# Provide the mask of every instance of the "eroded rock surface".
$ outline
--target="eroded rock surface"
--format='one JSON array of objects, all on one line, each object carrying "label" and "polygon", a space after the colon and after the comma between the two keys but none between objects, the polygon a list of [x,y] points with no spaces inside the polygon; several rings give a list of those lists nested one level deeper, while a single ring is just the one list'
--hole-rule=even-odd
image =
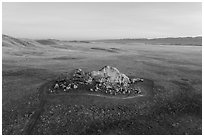
[{"label": "eroded rock surface", "polygon": [[106,66],[101,69],[102,70],[96,71],[92,71],[91,74],[92,78],[97,80],[102,83],[103,82],[107,83],[108,84],[124,84],[122,85],[127,86],[130,81],[128,77],[124,74],[119,72],[120,71],[116,68],[108,66]]}]

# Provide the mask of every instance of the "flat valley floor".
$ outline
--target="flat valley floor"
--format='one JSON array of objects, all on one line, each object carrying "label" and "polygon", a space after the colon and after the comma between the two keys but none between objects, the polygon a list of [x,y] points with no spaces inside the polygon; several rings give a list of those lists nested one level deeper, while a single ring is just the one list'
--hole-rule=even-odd
[{"label": "flat valley floor", "polygon": [[[95,97],[67,97],[67,100],[74,100],[49,103],[47,101],[37,119],[35,124],[27,134],[202,134],[202,46],[168,45],[154,45],[141,43],[113,42],[100,41],[96,42],[64,42],[44,40],[45,41],[29,41],[32,45],[23,46],[19,44],[7,45],[3,43],[2,50],[2,116],[2,130],[3,134],[24,134],[29,122],[31,115],[40,107],[39,94],[39,88],[48,81],[55,79],[61,75],[71,72],[74,69],[80,68],[86,71],[98,70],[106,65],[112,66],[117,68],[123,73],[127,75],[151,80],[154,82],[153,95],[151,99],[147,98],[140,101],[132,101],[126,100],[116,103],[111,103],[111,100],[102,99]],[[104,104],[100,100],[106,100]],[[66,100],[65,96],[62,100]]]}]

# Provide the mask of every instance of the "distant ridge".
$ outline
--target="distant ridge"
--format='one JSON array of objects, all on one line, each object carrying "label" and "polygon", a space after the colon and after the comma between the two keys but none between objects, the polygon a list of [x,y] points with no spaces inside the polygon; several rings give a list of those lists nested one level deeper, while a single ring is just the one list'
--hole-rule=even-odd
[{"label": "distant ridge", "polygon": [[132,38],[116,39],[100,40],[97,41],[110,42],[114,42],[131,43],[141,43],[157,45],[187,45],[198,46],[202,46],[202,37],[200,36],[196,36],[198,37],[175,37],[159,38],[154,38],[150,39],[146,38],[135,38],[137,39]]},{"label": "distant ridge", "polygon": [[36,40],[37,42],[43,45],[56,45],[56,42],[53,40],[49,39],[45,40],[47,39],[44,39],[40,40]]},{"label": "distant ridge", "polygon": [[192,37],[176,37],[158,38],[154,38],[150,39],[146,38],[133,38],[115,39],[98,40],[80,41],[72,40],[74,41],[68,41],[52,39],[41,39],[37,40],[31,39],[20,39],[16,38],[6,35],[3,34],[2,36],[2,40],[3,46],[9,46],[7,45],[17,44],[26,47],[30,46],[34,46],[34,42],[36,42],[42,45],[57,45],[61,43],[68,42],[86,43],[97,42],[103,42],[110,43],[108,42],[115,43],[140,43],[156,45],[181,45],[198,46],[202,46],[202,36]]},{"label": "distant ridge", "polygon": [[160,38],[162,37],[156,38],[124,38],[120,40],[127,39],[131,39],[129,40],[133,39],[131,40],[135,39],[133,40],[146,39],[150,40],[161,39],[180,39],[193,38],[202,38],[202,36],[197,36],[193,37],[164,37]]}]

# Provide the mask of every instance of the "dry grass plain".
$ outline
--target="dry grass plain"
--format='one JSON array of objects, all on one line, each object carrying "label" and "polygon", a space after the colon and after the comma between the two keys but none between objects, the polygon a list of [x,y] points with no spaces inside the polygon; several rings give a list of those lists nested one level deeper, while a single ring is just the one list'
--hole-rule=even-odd
[{"label": "dry grass plain", "polygon": [[[127,117],[118,119],[108,120],[105,117],[103,121],[97,118],[88,123],[80,124],[80,119],[78,122],[69,124],[69,131],[65,130],[64,125],[57,127],[50,125],[50,129],[45,131],[40,125],[44,120],[40,119],[32,134],[202,134],[202,47],[190,45],[155,45],[149,44],[128,42],[122,43],[112,41],[110,42],[103,41],[87,42],[48,40],[42,40],[38,41],[30,40],[18,40],[7,36],[3,36],[2,51],[3,49],[2,64],[2,110],[3,114],[2,118],[3,134],[23,134],[23,130],[29,120],[29,117],[38,106],[39,102],[38,95],[38,90],[41,85],[47,81],[54,79],[60,75],[71,72],[73,69],[80,68],[86,71],[98,70],[104,66],[109,65],[117,68],[123,73],[132,76],[153,80],[155,85],[153,100],[146,100],[146,102],[139,105],[130,103],[123,112]],[[59,115],[62,110],[58,110],[52,115],[47,114],[51,106],[47,105],[46,110],[42,115],[42,117],[46,115],[52,120]],[[75,120],[75,112],[67,118]],[[114,108],[113,114],[120,111]],[[72,105],[66,109],[71,109]]]}]

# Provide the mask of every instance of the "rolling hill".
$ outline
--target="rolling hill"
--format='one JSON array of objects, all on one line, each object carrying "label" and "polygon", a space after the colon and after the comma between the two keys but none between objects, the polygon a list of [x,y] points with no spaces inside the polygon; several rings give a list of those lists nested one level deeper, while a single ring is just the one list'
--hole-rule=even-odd
[{"label": "rolling hill", "polygon": [[[110,39],[106,40],[84,41],[81,42],[83,43],[99,42],[112,43],[132,43],[130,44],[137,43],[141,43],[155,45],[181,45],[198,46],[202,46],[202,37],[200,36],[196,37],[183,37],[171,38],[173,37],[164,38],[146,39],[148,38],[134,39]],[[77,43],[78,43],[82,41],[65,41],[53,39],[40,39],[36,40],[28,39],[19,39],[6,35],[3,34],[2,37],[2,46],[5,47],[11,47],[15,45],[17,46],[24,47],[31,47],[39,45],[52,45],[50,46],[57,45],[64,45],[68,43],[70,44]]]}]

